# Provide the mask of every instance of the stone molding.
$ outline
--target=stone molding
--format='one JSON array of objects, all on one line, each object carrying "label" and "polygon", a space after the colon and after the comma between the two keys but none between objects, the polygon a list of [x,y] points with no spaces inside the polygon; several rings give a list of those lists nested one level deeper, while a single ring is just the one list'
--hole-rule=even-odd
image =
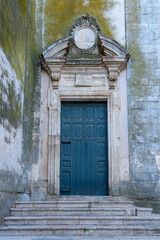
[{"label": "stone molding", "polygon": [[100,51],[102,54],[97,56],[99,57],[97,58],[84,58],[72,59],[68,58],[67,54],[69,51],[70,46],[69,41],[70,43],[71,36],[69,36],[63,39],[61,39],[52,45],[42,53],[41,58],[41,62],[42,66],[50,76],[50,77],[52,81],[54,90],[59,88],[59,82],[61,75],[61,71],[63,67],[63,66],[70,65],[95,65],[102,64],[102,63],[106,66],[108,73],[108,77],[109,85],[110,89],[115,89],[119,74],[122,71],[126,68],[126,65],[129,57],[129,53],[126,50],[126,49],[121,46],[115,41],[107,37],[102,35],[98,35],[100,44],[99,45]]},{"label": "stone molding", "polygon": [[103,62],[105,65],[108,71],[109,88],[111,89],[115,89],[117,80],[118,80],[118,77],[121,71],[125,69],[126,63],[125,58],[121,57],[113,57],[115,58],[107,57],[103,57]]},{"label": "stone molding", "polygon": [[[107,69],[108,73],[109,88],[111,89],[115,89],[117,80],[118,80],[118,77],[121,71],[125,69],[126,63],[126,62],[125,58],[119,58],[121,59],[113,58],[103,57],[103,62],[105,65]],[[58,60],[57,64],[54,60],[54,62],[42,63],[43,67],[48,73],[49,74],[52,81],[53,90],[54,89],[58,89],[59,87],[59,81],[61,77],[61,71],[62,67],[66,64],[66,60],[63,60],[61,65]],[[98,62],[98,59],[92,60],[87,59],[83,60],[71,60],[67,61],[67,65],[68,64],[72,65],[76,65],[79,64],[84,65],[89,63],[94,65],[100,64],[100,59]],[[87,85],[84,81],[84,85],[81,80],[81,86],[91,86],[89,85],[91,84]],[[76,81],[76,86],[79,86],[78,81]],[[84,80],[84,75],[83,78]]]},{"label": "stone molding", "polygon": [[[49,121],[48,146],[48,193],[52,195],[52,194],[59,195],[60,187],[60,177],[59,173],[60,169],[60,131],[61,101],[81,101],[85,100],[100,101],[107,101],[108,109],[108,133],[109,165],[109,187],[111,195],[115,195],[119,194],[118,185],[121,178],[120,172],[120,168],[121,164],[119,161],[119,148],[118,148],[120,136],[118,123],[116,119],[119,119],[120,104],[120,100],[117,93],[105,90],[100,92],[89,92],[86,90],[85,92],[81,91],[73,91],[74,89],[73,87],[70,92],[62,90],[50,89],[49,88],[48,93]],[[125,181],[129,179],[129,165],[127,157],[126,163],[123,167],[123,171],[125,171],[126,175],[122,176],[125,180]],[[127,145],[124,145],[125,149],[127,149]]]},{"label": "stone molding", "polygon": [[93,82],[92,78],[92,75],[88,74],[89,75],[85,74],[76,74],[76,77],[75,86],[79,87],[77,86],[82,87],[88,87],[86,86],[91,87],[92,85],[92,80]]},{"label": "stone molding", "polygon": [[71,28],[69,34],[73,36],[74,32],[77,28],[77,27],[86,26],[90,26],[94,27],[94,28],[99,35],[101,32],[101,30],[99,26],[96,21],[96,19],[88,14],[87,14],[83,16],[82,16],[79,18],[75,20],[75,22]]},{"label": "stone molding", "polygon": [[[98,37],[101,32],[100,28],[96,21],[96,19],[88,14],[85,15],[75,20],[75,22],[72,27],[69,34],[70,34],[71,37],[70,42],[70,52],[80,54],[86,53],[91,54],[95,53],[98,54]],[[92,46],[88,48],[87,47],[85,48],[78,47],[75,40],[76,36],[79,31],[85,31],[82,33],[85,33],[86,30],[87,32],[87,29],[91,31],[89,35],[91,39],[91,33],[93,33],[95,42],[94,42]],[[86,42],[89,43],[89,41]],[[83,35],[84,38],[84,34],[83,34]]]},{"label": "stone molding", "polygon": [[[114,195],[119,194],[119,185],[121,181],[129,181],[129,168],[128,145],[128,138],[126,137],[128,133],[127,124],[123,124],[122,121],[127,122],[127,97],[126,76],[125,72],[120,74],[124,69],[125,71],[129,55],[127,51],[115,41],[103,35],[97,30],[98,47],[97,56],[95,53],[91,53],[86,57],[77,55],[74,57],[70,55],[71,42],[73,37],[72,35],[59,40],[54,43],[43,52],[41,56],[41,61],[42,69],[48,73],[46,74],[42,74],[42,84],[44,87],[46,92],[42,102],[45,102],[48,95],[48,107],[46,103],[46,107],[42,123],[42,138],[47,135],[48,150],[45,149],[43,153],[48,165],[48,193],[59,195],[60,191],[60,142],[61,110],[61,101],[106,101],[108,108],[108,147],[109,169],[109,194]],[[126,165],[122,167],[126,173],[125,177],[121,177],[121,158],[126,160]],[[102,77],[101,73],[103,74],[104,84],[99,84],[100,80],[95,80],[95,74],[97,79]],[[48,132],[43,132],[44,125],[48,122]],[[46,90],[44,81],[48,83],[48,89]],[[121,138],[123,148],[121,151],[120,142]],[[123,112],[121,112],[121,105],[123,101]],[[99,85],[94,85],[94,81],[97,81]],[[76,25],[75,29],[79,26],[80,25]]]},{"label": "stone molding", "polygon": [[49,68],[50,68],[51,76],[52,83],[53,85],[53,89],[58,89],[59,87],[59,82],[61,75],[61,71],[62,65],[54,64],[56,65],[50,64],[52,65],[48,64]]},{"label": "stone molding", "polygon": [[51,59],[53,60],[47,59],[45,62],[43,59],[42,64],[42,66],[44,70],[46,70],[50,77],[52,81],[53,90],[54,89],[58,89],[59,87],[59,82],[61,75],[61,69],[65,61],[66,60],[62,59],[56,58],[58,59]]}]

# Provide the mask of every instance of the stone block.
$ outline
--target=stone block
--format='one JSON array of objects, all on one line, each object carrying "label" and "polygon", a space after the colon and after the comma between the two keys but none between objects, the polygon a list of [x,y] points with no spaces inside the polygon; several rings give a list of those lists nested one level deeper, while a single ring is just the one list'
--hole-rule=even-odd
[{"label": "stone block", "polygon": [[[132,180],[138,182],[142,182],[151,181],[152,179],[151,174],[149,172],[145,172],[141,171],[142,172],[137,172],[133,171],[132,176]],[[142,167],[141,167],[142,169],[144,168]]]},{"label": "stone block", "polygon": [[31,187],[31,199],[34,200],[38,200],[36,199],[41,200],[46,200],[47,198],[47,182],[43,182],[39,181],[40,182],[32,182]]},{"label": "stone block", "polygon": [[151,196],[152,195],[150,194],[156,190],[156,183],[154,183],[149,181],[147,182],[137,182],[136,181],[135,186],[137,190],[137,191],[143,193],[145,195],[146,193],[146,197]]}]

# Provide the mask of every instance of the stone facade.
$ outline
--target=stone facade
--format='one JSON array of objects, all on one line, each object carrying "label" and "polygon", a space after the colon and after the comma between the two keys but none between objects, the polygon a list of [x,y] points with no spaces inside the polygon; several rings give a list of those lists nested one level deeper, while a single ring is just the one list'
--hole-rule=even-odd
[{"label": "stone facade", "polygon": [[[34,48],[35,18],[32,14],[35,6],[33,2],[27,1],[1,1],[0,6],[0,87],[0,134],[1,138],[0,145],[0,206],[1,218],[8,213],[8,207],[13,205],[15,201],[18,197],[29,198],[29,181],[28,181],[31,157],[32,122],[33,108],[33,90],[35,78],[34,68],[35,69],[34,55],[35,53]],[[30,149],[23,154],[23,150],[25,147],[25,150]],[[24,132],[27,137],[23,138],[23,132]],[[29,99],[26,102],[25,99]]]},{"label": "stone facade", "polygon": [[[96,18],[103,34],[115,40],[129,51],[130,57],[127,67],[127,72],[121,72],[119,81],[123,84],[120,89],[128,84],[128,92],[123,91],[128,94],[128,107],[123,105],[118,101],[117,108],[121,109],[121,116],[123,120],[123,106],[128,110],[128,125],[126,119],[122,126],[128,126],[129,131],[120,127],[123,138],[118,140],[117,144],[123,155],[124,141],[129,138],[129,179],[124,177],[126,163],[121,155],[121,174],[118,194],[127,196],[131,198],[152,200],[160,198],[160,182],[159,178],[160,162],[160,103],[160,21],[159,17],[160,9],[160,1],[134,0],[102,0],[94,1],[79,0],[75,1],[65,0],[58,1],[52,0],[29,0],[22,3],[18,0],[10,1],[2,1],[0,5],[0,92],[0,131],[1,135],[0,152],[0,200],[1,218],[8,213],[9,208],[17,198],[23,198],[36,197],[35,193],[46,199],[48,182],[48,166],[45,151],[48,147],[48,137],[42,139],[42,132],[48,132],[48,125],[43,124],[45,119],[48,115],[50,108],[46,99],[50,85],[49,74],[41,69],[39,55],[50,45],[57,40],[67,36],[72,25],[77,18],[87,13]],[[68,70],[63,68],[59,87],[65,90]],[[81,89],[82,80],[82,76],[76,76],[76,86]],[[88,89],[91,84],[89,78],[83,88]],[[75,80],[70,71],[71,86]],[[97,72],[93,77],[96,83]],[[52,77],[57,80],[58,75]],[[120,96],[124,97],[121,90]]]},{"label": "stone facade", "polygon": [[159,36],[160,32],[160,20],[159,16],[160,8],[158,7],[159,1],[145,1],[127,1],[126,6],[126,36],[127,48],[131,55],[130,61],[128,67],[128,87],[129,123],[130,160],[131,178],[132,183],[127,191],[127,195],[138,198],[159,198],[160,194],[159,183],[160,143],[160,78],[160,53],[159,49],[160,45],[160,40]]}]

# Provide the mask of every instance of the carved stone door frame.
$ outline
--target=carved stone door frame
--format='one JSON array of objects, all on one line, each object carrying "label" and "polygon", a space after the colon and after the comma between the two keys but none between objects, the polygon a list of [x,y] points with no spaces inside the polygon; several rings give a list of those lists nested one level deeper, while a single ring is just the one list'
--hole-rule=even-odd
[{"label": "carved stone door frame", "polygon": [[[105,36],[101,35],[100,30],[94,19],[87,15],[80,18],[79,23],[74,24],[69,36],[59,40],[54,43],[43,52],[41,56],[42,63],[42,77],[41,81],[43,86],[45,81],[49,83],[48,88],[44,96],[48,97],[48,117],[46,117],[42,124],[48,124],[48,151],[44,155],[46,156],[48,163],[48,176],[46,180],[48,183],[48,194],[52,194],[59,195],[60,191],[60,130],[61,108],[61,101],[107,101],[108,109],[108,145],[109,173],[109,195],[118,195],[121,187],[125,181],[129,181],[129,165],[128,142],[128,130],[127,93],[126,65],[128,58],[128,52],[115,41]],[[95,34],[95,45],[88,50],[78,49],[73,40],[74,38],[74,34],[78,31],[82,29],[91,28]],[[41,135],[43,140],[43,129]],[[43,74],[44,70],[48,74]]]},{"label": "carved stone door frame", "polygon": [[[69,101],[77,102],[82,101],[87,101],[91,102],[100,101],[107,102],[107,106],[108,132],[108,155],[109,163],[108,161],[109,167],[108,165],[109,171],[109,178],[108,180],[109,184],[109,195],[112,195],[112,184],[114,184],[114,179],[116,178],[117,172],[116,168],[112,166],[115,165],[115,161],[113,161],[114,157],[114,153],[113,148],[114,144],[114,139],[113,134],[110,133],[115,131],[112,130],[116,127],[113,121],[114,117],[115,118],[113,110],[114,106],[114,97],[112,93],[110,94],[105,94],[101,92],[94,94],[88,94],[87,96],[83,94],[77,94],[77,93],[73,95],[64,92],[58,97],[57,102],[58,103],[57,108],[51,109],[50,110],[50,121],[49,119],[50,125],[50,130],[53,134],[49,134],[48,155],[48,190],[50,194],[54,194],[58,196],[59,196],[60,192],[60,132],[61,110],[61,102],[64,101],[68,102]],[[52,92],[51,94],[53,99],[57,98],[57,95]],[[55,132],[52,128],[52,127],[55,126],[54,128],[59,130]],[[53,122],[53,117],[57,120]]]}]

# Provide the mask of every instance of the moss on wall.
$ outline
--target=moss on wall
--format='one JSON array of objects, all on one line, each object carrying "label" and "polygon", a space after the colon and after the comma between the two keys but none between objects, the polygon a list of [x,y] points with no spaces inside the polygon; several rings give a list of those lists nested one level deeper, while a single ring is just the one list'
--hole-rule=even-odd
[{"label": "moss on wall", "polygon": [[18,5],[21,12],[25,21],[26,21],[27,15],[27,6],[28,8],[27,4],[28,6],[28,1],[26,0],[16,0],[18,1]]},{"label": "moss on wall", "polygon": [[[127,5],[126,3],[127,9],[126,8],[127,18],[127,48],[131,56],[130,61],[130,62],[132,66],[130,69],[130,79],[129,84],[134,86],[138,86],[143,85],[142,79],[149,74],[146,61],[143,54],[141,52],[141,45],[139,44],[140,24],[141,9],[140,2],[138,1],[127,0]],[[136,95],[138,96],[142,93],[142,89],[137,87],[137,91]]]},{"label": "moss on wall", "polygon": [[[7,213],[9,208],[14,202],[17,197],[25,192],[29,192],[28,170],[31,171],[32,155],[32,141],[33,119],[34,94],[39,62],[39,54],[37,50],[35,41],[36,37],[36,5],[35,0],[2,0],[0,3],[0,46],[2,54],[0,81],[0,120],[1,128],[3,128],[4,140],[9,154],[5,153],[5,166],[7,170],[0,169],[0,200],[0,209],[4,209],[0,213],[0,223],[2,217]],[[7,138],[11,131],[14,135],[13,138],[17,133],[17,143],[19,140],[19,150],[17,146],[18,154],[14,154],[16,150],[14,142],[10,143],[10,138]],[[10,162],[14,159],[15,163],[15,169],[23,169],[22,173],[20,172],[17,174],[12,168],[9,173]],[[22,130],[21,132],[22,118],[23,120],[23,150],[22,159],[20,159],[22,150],[21,148]],[[4,123],[8,120],[6,126]],[[24,103],[23,100],[23,92],[24,94]]]},{"label": "moss on wall", "polygon": [[[22,103],[21,94],[16,92],[15,85],[14,81],[11,81],[11,84],[9,81],[5,87],[1,81],[0,83],[0,90],[1,88],[0,97],[0,123],[2,123],[2,119],[8,119],[8,120],[12,127],[13,127],[16,129],[17,129],[22,119]],[[4,93],[7,97],[8,98],[4,100]],[[10,131],[9,129],[6,130]],[[3,79],[3,76],[2,77]]]},{"label": "moss on wall", "polygon": [[34,97],[36,78],[37,80],[37,74],[39,63],[39,53],[37,53],[36,40],[36,4],[34,0],[28,0],[27,20],[26,27],[26,43],[25,60],[26,58],[25,65],[25,72],[24,93],[24,100],[23,121],[23,140],[24,138],[23,144],[23,148],[22,161],[25,165],[27,169],[30,169],[32,161],[33,161],[32,156],[32,150],[33,144],[32,140],[33,122]]},{"label": "moss on wall", "polygon": [[9,215],[9,208],[13,207],[15,201],[22,198],[23,197],[25,201],[25,195],[27,198],[27,180],[25,175],[18,175],[16,172],[7,170],[8,171],[2,170],[0,170],[0,212],[0,224],[4,223],[2,221],[4,217]]},{"label": "moss on wall", "polygon": [[[36,52],[36,46],[35,42],[36,28],[35,23],[36,19],[36,5],[34,0],[16,0],[12,1],[8,0],[2,0],[0,3],[0,46],[5,53],[11,65],[16,73],[17,77],[22,83],[21,85],[24,92],[25,99],[24,104],[24,117],[30,130],[30,139],[31,137],[31,132],[33,117],[33,99],[35,83],[36,73],[36,61],[37,63],[39,58]],[[1,85],[2,89],[1,94],[1,106],[0,113],[1,119],[7,119],[13,127],[17,128],[19,123],[22,119],[22,102],[20,105],[20,96],[16,96],[14,82],[11,82],[8,78],[8,87]],[[2,94],[6,94],[8,99],[7,104],[2,98]],[[5,71],[0,78],[2,81],[5,74]]]},{"label": "moss on wall", "polygon": [[[27,13],[26,8],[27,0],[21,1],[13,0],[15,1],[6,0],[2,0],[0,3],[0,45],[7,56],[10,62],[17,74],[18,79],[22,81],[23,83],[24,79],[25,61],[26,37],[26,25]],[[19,5],[19,2],[21,2],[21,5]]]},{"label": "moss on wall", "polygon": [[101,0],[58,0],[60,1],[52,0],[46,0],[45,3],[44,9],[45,21],[45,31],[44,35],[45,47],[49,46],[50,44],[56,40],[66,36],[68,33],[76,18],[80,17],[82,15],[87,14],[87,13],[96,18],[97,22],[100,26],[103,33],[104,34],[110,37],[113,37],[112,30],[113,30],[113,26],[109,23],[109,19],[107,19],[104,15],[104,11],[108,11],[109,10],[113,7],[116,2],[117,1]]},{"label": "moss on wall", "polygon": [[131,185],[129,185],[127,192],[126,190],[128,196],[134,198],[145,199],[159,198],[160,194],[159,185],[159,170],[155,160],[159,153],[159,136],[157,130],[159,128],[158,121],[159,87],[158,81],[159,79],[159,74],[156,68],[158,68],[158,56],[156,51],[157,47],[158,33],[156,36],[155,32],[158,32],[158,26],[156,22],[156,18],[157,16],[153,10],[154,3],[151,1],[146,2],[139,0],[134,1],[130,0],[126,0],[126,27],[127,47],[131,56],[128,68],[128,91],[129,125],[130,162]]},{"label": "moss on wall", "polygon": [[3,224],[3,218],[9,215],[9,208],[13,207],[14,203],[17,199],[18,198],[17,194],[13,193],[14,192],[10,193],[2,192],[0,195],[0,225]]}]

